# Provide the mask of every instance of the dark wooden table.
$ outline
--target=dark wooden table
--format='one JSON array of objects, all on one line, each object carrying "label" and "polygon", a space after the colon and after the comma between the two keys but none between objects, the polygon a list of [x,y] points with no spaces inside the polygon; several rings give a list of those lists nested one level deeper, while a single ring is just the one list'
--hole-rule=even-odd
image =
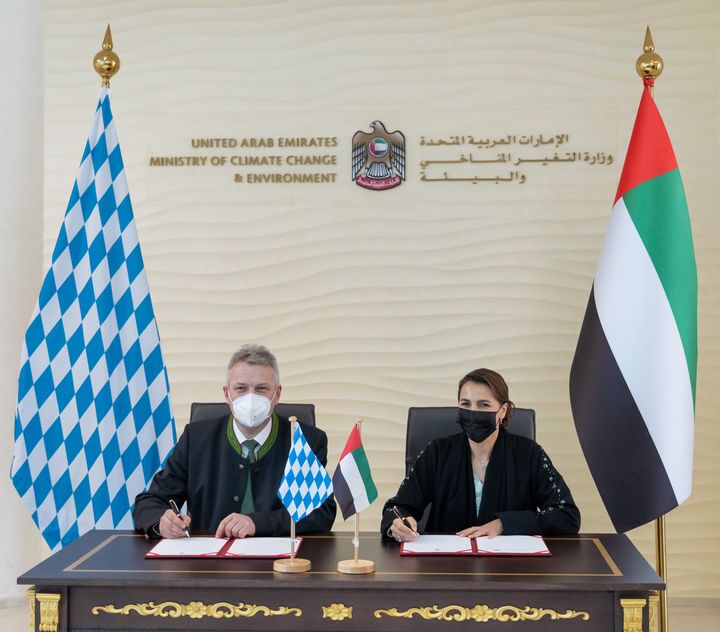
[{"label": "dark wooden table", "polygon": [[486,630],[538,630],[595,632],[648,630],[656,603],[654,592],[665,585],[624,534],[603,534],[545,538],[553,557],[399,557],[399,544],[383,542],[376,533],[361,535],[361,557],[376,562],[375,574],[359,576],[337,574],[337,561],[353,557],[351,534],[306,536],[299,556],[312,561],[312,571],[296,575],[273,573],[271,560],[203,559],[144,560],[144,555],[154,544],[130,531],[92,531],[18,578],[18,583],[34,586],[35,629],[43,632],[145,630],[209,630],[396,631],[401,632]]}]

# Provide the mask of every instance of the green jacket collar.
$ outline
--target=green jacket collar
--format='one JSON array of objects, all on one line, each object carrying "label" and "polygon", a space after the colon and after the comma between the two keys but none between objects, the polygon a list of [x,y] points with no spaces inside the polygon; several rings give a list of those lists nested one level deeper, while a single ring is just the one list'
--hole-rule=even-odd
[{"label": "green jacket collar", "polygon": [[[275,443],[278,433],[279,424],[277,416],[273,411],[271,423],[271,430],[267,440],[260,449],[257,456],[257,460],[259,460],[265,456]],[[232,448],[241,456],[243,456],[243,451],[233,427],[234,420],[231,414],[228,419],[227,432],[227,438]]]}]

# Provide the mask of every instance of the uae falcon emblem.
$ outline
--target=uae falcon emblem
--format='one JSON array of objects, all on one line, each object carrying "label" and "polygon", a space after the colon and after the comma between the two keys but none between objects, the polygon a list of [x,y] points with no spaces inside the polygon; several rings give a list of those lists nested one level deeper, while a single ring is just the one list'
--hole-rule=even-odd
[{"label": "uae falcon emblem", "polygon": [[399,186],[405,178],[406,165],[405,146],[405,137],[400,131],[388,132],[382,122],[374,120],[371,124],[372,131],[368,133],[359,130],[355,133],[352,140],[352,178],[359,186],[373,190],[384,190]]}]

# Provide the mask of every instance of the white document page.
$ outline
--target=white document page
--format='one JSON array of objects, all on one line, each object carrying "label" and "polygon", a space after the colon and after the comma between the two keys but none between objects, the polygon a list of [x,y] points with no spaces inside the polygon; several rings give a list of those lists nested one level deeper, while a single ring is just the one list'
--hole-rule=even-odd
[{"label": "white document page", "polygon": [[486,536],[476,537],[477,548],[479,553],[528,555],[537,554],[547,554],[549,551],[542,538],[538,536],[511,535],[507,536],[500,535],[492,538]]},{"label": "white document page", "polygon": [[470,538],[451,535],[421,535],[413,541],[403,543],[403,551],[409,553],[455,553],[468,552],[472,551]]},{"label": "white document page", "polygon": [[207,537],[192,537],[190,538],[162,539],[149,553],[156,554],[160,556],[196,556],[217,554],[227,542],[227,540]]},{"label": "white document page", "polygon": [[[277,557],[290,556],[290,538],[284,537],[249,537],[247,538],[234,540],[227,552],[228,556],[236,555],[246,557]],[[297,538],[295,541],[295,547],[296,553],[299,546],[300,542]]]}]

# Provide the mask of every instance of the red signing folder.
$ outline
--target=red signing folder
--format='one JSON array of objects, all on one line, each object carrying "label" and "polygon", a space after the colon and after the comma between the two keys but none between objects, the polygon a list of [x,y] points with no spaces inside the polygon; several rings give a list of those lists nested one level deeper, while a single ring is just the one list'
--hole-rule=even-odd
[{"label": "red signing folder", "polygon": [[[145,559],[200,558],[233,559],[274,559],[290,557],[290,539],[285,537],[268,538],[258,537],[252,537],[241,539],[233,539],[202,537],[193,537],[189,538],[162,539],[145,555]],[[302,536],[295,539],[295,548],[296,554],[302,543]]]},{"label": "red signing folder", "polygon": [[400,555],[458,555],[481,556],[552,556],[541,536],[497,536],[492,538],[485,536],[474,538],[463,537],[454,535],[420,535],[416,540],[402,543],[400,551]]}]

